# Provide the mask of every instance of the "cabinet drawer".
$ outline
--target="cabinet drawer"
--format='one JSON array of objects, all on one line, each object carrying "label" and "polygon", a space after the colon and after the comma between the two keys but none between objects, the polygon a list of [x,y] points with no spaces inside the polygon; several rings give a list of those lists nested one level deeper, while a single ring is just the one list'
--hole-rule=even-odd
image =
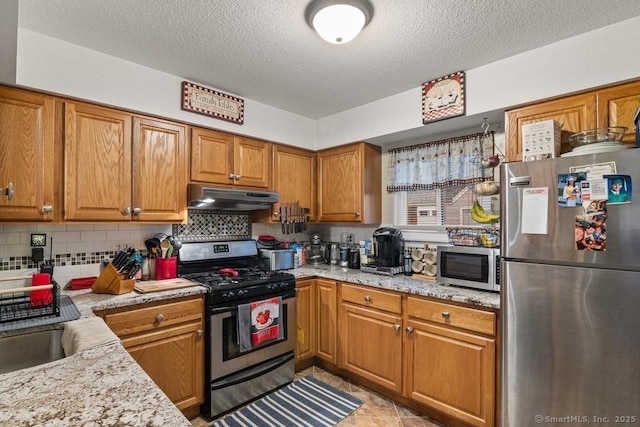
[{"label": "cabinet drawer", "polygon": [[114,333],[120,337],[135,333],[152,330],[185,322],[194,321],[202,321],[203,317],[203,308],[202,299],[173,302],[165,304],[135,309],[124,312],[105,314],[104,319],[107,324]]},{"label": "cabinet drawer", "polygon": [[410,297],[408,297],[407,304],[407,312],[409,317],[415,318],[439,324],[451,326],[489,335],[495,336],[496,332],[496,324],[495,313],[476,309],[463,307]]},{"label": "cabinet drawer", "polygon": [[341,290],[341,297],[342,301],[347,301],[352,303],[399,314],[401,313],[401,295],[388,292],[381,291],[366,287],[361,287],[343,284]]}]

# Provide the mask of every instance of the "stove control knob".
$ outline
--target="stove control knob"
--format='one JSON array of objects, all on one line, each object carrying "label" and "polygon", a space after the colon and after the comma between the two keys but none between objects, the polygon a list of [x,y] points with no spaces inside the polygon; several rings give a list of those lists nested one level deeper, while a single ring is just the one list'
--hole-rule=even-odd
[{"label": "stove control knob", "polygon": [[248,291],[244,290],[239,290],[238,292],[238,296],[241,297],[248,293]]},{"label": "stove control knob", "polygon": [[223,296],[227,298],[227,299],[231,299],[235,297],[235,293],[231,291],[230,291],[223,295]]}]

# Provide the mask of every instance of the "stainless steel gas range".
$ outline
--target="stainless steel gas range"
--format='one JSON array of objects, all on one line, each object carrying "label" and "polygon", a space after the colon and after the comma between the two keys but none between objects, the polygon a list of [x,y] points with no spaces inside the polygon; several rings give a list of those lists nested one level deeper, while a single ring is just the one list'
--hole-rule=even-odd
[{"label": "stainless steel gas range", "polygon": [[262,266],[255,240],[235,240],[237,241],[184,243],[179,252],[178,272],[180,276],[207,286],[206,307],[205,401],[200,411],[205,415],[214,418],[255,398],[293,381],[296,315],[295,278],[292,274],[282,271],[265,270]]}]

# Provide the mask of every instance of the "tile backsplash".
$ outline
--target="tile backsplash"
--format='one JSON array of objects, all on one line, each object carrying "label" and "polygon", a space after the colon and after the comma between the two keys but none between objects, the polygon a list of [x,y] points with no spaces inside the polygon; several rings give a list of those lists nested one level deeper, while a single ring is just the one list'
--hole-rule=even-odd
[{"label": "tile backsplash", "polygon": [[172,234],[172,225],[155,224],[149,225],[135,224],[0,224],[0,276],[28,276],[35,272],[38,266],[31,258],[31,233],[46,234],[46,244],[44,248],[44,257],[47,261],[51,256],[54,262],[54,278],[61,285],[65,285],[72,277],[99,276],[101,261],[112,256],[118,249],[130,246],[145,250],[144,241],[156,233]]}]

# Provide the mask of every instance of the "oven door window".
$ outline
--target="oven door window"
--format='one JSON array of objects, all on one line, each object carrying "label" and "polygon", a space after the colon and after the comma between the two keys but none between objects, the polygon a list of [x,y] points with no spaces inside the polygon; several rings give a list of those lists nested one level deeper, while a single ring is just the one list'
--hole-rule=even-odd
[{"label": "oven door window", "polygon": [[222,350],[223,361],[227,361],[246,354],[275,345],[281,342],[286,341],[288,332],[287,329],[287,304],[283,302],[279,320],[280,332],[279,337],[267,341],[260,345],[255,346],[248,350],[242,351],[239,342],[238,328],[237,311],[235,308],[231,311],[227,313],[228,315],[221,319],[222,323]]},{"label": "oven door window", "polygon": [[443,252],[441,255],[441,275],[448,278],[468,280],[483,283],[487,283],[489,279],[489,264],[487,255],[453,253]]}]

